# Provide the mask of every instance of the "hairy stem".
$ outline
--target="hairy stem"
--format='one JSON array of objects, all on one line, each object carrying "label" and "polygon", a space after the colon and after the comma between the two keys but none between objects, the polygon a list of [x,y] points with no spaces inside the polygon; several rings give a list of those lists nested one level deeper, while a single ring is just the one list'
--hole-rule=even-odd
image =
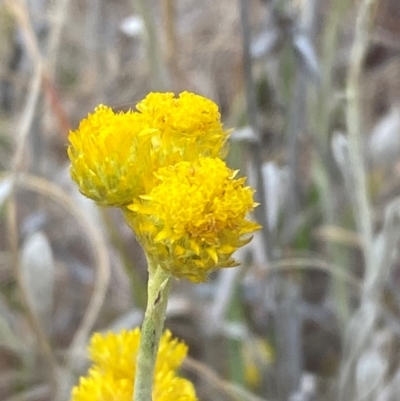
[{"label": "hairy stem", "polygon": [[133,401],[152,401],[152,390],[155,366],[159,343],[164,323],[167,304],[171,281],[171,276],[158,266],[156,265],[148,257],[149,269],[148,296],[146,311],[141,331],[141,337],[138,354],[135,379]]}]

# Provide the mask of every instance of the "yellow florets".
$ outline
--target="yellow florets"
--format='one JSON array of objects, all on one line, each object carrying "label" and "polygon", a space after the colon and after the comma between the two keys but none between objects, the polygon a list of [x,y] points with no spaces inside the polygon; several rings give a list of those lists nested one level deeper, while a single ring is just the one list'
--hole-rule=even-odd
[{"label": "yellow florets", "polygon": [[224,155],[226,142],[229,134],[222,126],[217,105],[209,99],[184,91],[177,97],[172,93],[151,93],[136,106],[136,111],[116,113],[106,106],[100,106],[69,135],[70,145],[68,152],[71,162],[71,176],[78,184],[81,192],[99,204],[120,207],[144,248],[149,258],[176,277],[185,277],[195,282],[204,281],[213,269],[237,265],[232,257],[233,252],[249,241],[247,234],[259,229],[258,225],[246,219],[247,214],[254,209],[253,190],[244,185],[244,179],[235,179],[236,173],[229,169],[221,159]]},{"label": "yellow florets", "polygon": [[151,93],[142,101],[136,107],[141,113],[148,126],[158,130],[153,137],[158,139],[158,143],[166,157],[170,157],[173,153],[178,153],[181,158],[175,162],[183,160],[190,161],[202,156],[219,157],[224,153],[224,146],[228,138],[228,132],[224,130],[220,121],[220,115],[217,105],[211,100],[189,92],[182,92],[177,99],[173,93]]},{"label": "yellow florets", "polygon": [[71,162],[71,176],[78,184],[81,192],[101,205],[106,205],[123,207],[136,197],[149,191],[152,187],[154,172],[163,167],[174,164],[183,160],[192,161],[201,156],[216,157],[224,153],[224,147],[229,133],[223,129],[216,103],[197,95],[185,92],[176,99],[172,93],[152,93],[136,106],[138,111],[115,113],[108,107],[102,105],[96,108],[95,112],[82,121],[78,129],[70,132],[69,139],[71,144],[68,151]]},{"label": "yellow florets", "polygon": [[185,277],[195,282],[204,281],[212,269],[234,266],[235,263],[231,256],[234,251],[248,242],[247,234],[259,229],[259,225],[246,219],[247,214],[255,207],[252,188],[244,186],[245,179],[235,179],[236,172],[229,169],[222,160],[213,158],[201,158],[194,162],[180,162],[173,166],[160,169],[155,175],[159,181],[150,193],[133,202],[127,209],[136,213],[126,213],[127,219],[136,232],[147,253],[158,261],[162,267],[176,277]]},{"label": "yellow florets", "polygon": [[[90,357],[93,363],[86,377],[82,377],[78,386],[73,389],[71,401],[131,401],[133,396],[133,388],[136,369],[136,360],[140,338],[140,330],[136,329],[132,331],[123,331],[118,334],[110,333],[105,335],[95,334],[92,338],[89,348]],[[158,353],[155,371],[153,390],[153,401],[197,401],[193,384],[185,379],[177,376],[176,371],[180,366],[187,354],[187,347],[184,343],[172,338],[171,332],[167,331],[162,336]]]},{"label": "yellow florets", "polygon": [[143,192],[143,185],[136,167],[142,163],[138,151],[140,136],[144,130],[139,113],[114,113],[109,107],[101,105],[87,118],[81,121],[78,130],[70,132],[69,137],[70,145],[68,153],[71,162],[70,174],[77,183],[81,192],[101,205],[122,205],[127,203]]}]

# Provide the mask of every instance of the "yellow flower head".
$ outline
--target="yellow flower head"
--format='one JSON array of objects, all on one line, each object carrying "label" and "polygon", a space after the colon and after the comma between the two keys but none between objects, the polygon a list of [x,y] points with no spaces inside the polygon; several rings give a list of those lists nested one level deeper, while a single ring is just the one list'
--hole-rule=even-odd
[{"label": "yellow flower head", "polygon": [[139,135],[143,128],[139,114],[131,112],[123,113],[116,113],[109,107],[100,104],[88,118],[81,121],[78,130],[70,132],[69,137],[70,145],[68,152],[71,163],[70,172],[72,177],[79,186],[80,192],[102,205],[122,205],[130,201],[134,195],[142,192],[142,183],[137,172],[137,166],[140,161],[138,155],[138,149]]},{"label": "yellow flower head", "polygon": [[154,149],[158,145],[164,156],[174,162],[163,163],[162,167],[182,160],[191,161],[200,156],[216,157],[224,155],[224,146],[228,138],[228,132],[224,130],[220,121],[220,115],[217,105],[212,101],[202,96],[187,92],[182,92],[177,99],[173,93],[151,93],[135,107],[140,111],[148,126],[158,130],[152,134]]},{"label": "yellow flower head", "polygon": [[217,268],[236,266],[231,254],[249,241],[248,234],[259,229],[259,225],[246,219],[247,214],[256,206],[253,200],[253,190],[244,185],[245,178],[235,179],[236,172],[230,170],[221,159],[211,158],[201,158],[194,162],[182,162],[159,170],[156,175],[159,182],[150,193],[133,202],[128,208],[126,215],[128,222],[135,231],[146,252],[166,270],[176,277],[185,277],[197,283],[206,280],[209,272]]},{"label": "yellow flower head", "polygon": [[71,176],[78,183],[81,193],[102,205],[125,206],[138,196],[148,192],[153,187],[155,170],[184,160],[192,161],[201,156],[217,157],[223,154],[225,150],[224,146],[228,137],[228,132],[223,129],[218,108],[215,103],[199,95],[183,92],[176,99],[172,93],[151,93],[137,105],[137,111],[115,113],[111,108],[102,105],[80,123],[79,128],[69,134],[70,145],[68,152],[71,163]]},{"label": "yellow flower head", "polygon": [[[136,360],[140,338],[140,330],[136,329],[132,331],[123,331],[118,334],[110,333],[105,335],[93,334],[89,348],[90,357],[93,363],[86,377],[81,377],[79,384],[73,389],[71,401],[132,401],[133,390],[136,368]],[[176,371],[180,366],[187,354],[187,347],[184,343],[172,338],[171,332],[167,331],[162,335],[156,364],[153,391],[153,401],[196,401],[197,399],[194,388],[191,382],[176,375]]]}]

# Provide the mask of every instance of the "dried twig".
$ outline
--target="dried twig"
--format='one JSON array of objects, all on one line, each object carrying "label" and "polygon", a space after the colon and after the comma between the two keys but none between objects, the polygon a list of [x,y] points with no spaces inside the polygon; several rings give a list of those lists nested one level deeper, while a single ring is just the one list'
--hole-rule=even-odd
[{"label": "dried twig", "polygon": [[34,73],[31,82],[31,86],[28,94],[24,111],[21,118],[17,139],[16,148],[13,158],[11,177],[12,184],[7,212],[7,221],[8,237],[12,258],[11,258],[22,302],[30,325],[37,339],[39,347],[48,366],[52,397],[55,398],[58,390],[58,368],[57,363],[43,329],[37,316],[29,303],[29,296],[24,281],[19,259],[19,250],[18,231],[16,198],[15,194],[16,186],[16,181],[22,168],[25,148],[27,139],[33,122],[36,106],[39,100],[42,78],[42,64],[38,48],[37,40],[30,21],[25,2],[21,0],[12,2],[8,1],[6,3],[16,19],[24,36],[25,44],[34,64]]},{"label": "dried twig", "polygon": [[256,218],[262,226],[262,230],[266,260],[271,260],[273,247],[272,240],[269,230],[266,215],[262,210],[268,210],[266,189],[264,186],[262,167],[262,150],[260,146],[261,140],[261,133],[258,121],[256,95],[252,67],[252,62],[250,52],[250,28],[248,11],[249,3],[245,0],[239,0],[241,28],[242,28],[242,36],[243,64],[245,83],[247,116],[249,124],[255,136],[256,140],[250,147],[256,175],[256,184],[258,200],[265,208],[257,208],[255,212]]},{"label": "dried twig", "polygon": [[187,357],[183,364],[184,367],[196,373],[201,377],[205,379],[222,393],[229,396],[232,400],[255,401],[266,401],[266,400],[256,395],[251,393],[247,390],[235,384],[226,381],[220,378],[214,371],[204,364],[189,357]]},{"label": "dried twig", "polygon": [[166,71],[160,49],[156,25],[154,20],[154,16],[151,11],[151,4],[146,0],[132,0],[137,11],[141,16],[144,23],[146,35],[146,41],[148,62],[148,66],[150,71],[150,77],[151,81],[150,84],[152,88],[159,91],[167,89],[167,82]]},{"label": "dried twig", "polygon": [[376,0],[364,0],[360,3],[356,21],[354,41],[350,56],[350,62],[347,79],[347,112],[346,116],[348,133],[348,142],[350,170],[348,174],[353,178],[353,190],[352,197],[355,217],[362,244],[365,266],[365,277],[363,285],[361,304],[359,309],[351,319],[348,326],[344,345],[345,349],[339,379],[339,401],[360,396],[356,373],[358,365],[363,354],[373,338],[379,306],[379,289],[374,278],[380,266],[375,252],[371,209],[368,197],[365,163],[362,154],[361,94],[360,86],[363,66],[366,55],[369,39],[369,32],[372,16],[372,9]]},{"label": "dried twig", "polygon": [[[354,42],[350,57],[350,62],[347,80],[347,112],[346,116],[348,132],[349,146],[349,159],[351,163],[352,173],[354,176],[354,198],[355,202],[354,207],[357,224],[363,245],[363,250],[366,267],[366,281],[376,267],[373,252],[373,241],[372,218],[367,189],[365,165],[362,154],[362,139],[361,135],[362,131],[361,114],[361,92],[360,87],[363,64],[366,54],[369,38],[369,30],[371,19],[371,10],[376,0],[363,0],[360,5],[356,23]],[[366,286],[365,290],[369,293],[370,289]]]}]

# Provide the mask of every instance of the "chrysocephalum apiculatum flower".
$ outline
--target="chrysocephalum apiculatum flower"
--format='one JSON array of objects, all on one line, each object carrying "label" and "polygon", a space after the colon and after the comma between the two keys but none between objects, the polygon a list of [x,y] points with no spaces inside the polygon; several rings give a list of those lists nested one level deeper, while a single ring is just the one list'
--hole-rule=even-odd
[{"label": "chrysocephalum apiculatum flower", "polygon": [[115,113],[111,108],[102,105],[96,108],[94,112],[81,122],[79,128],[69,134],[70,145],[68,152],[71,163],[71,175],[84,195],[94,200],[99,204],[122,207],[130,203],[135,198],[150,191],[153,185],[155,171],[162,167],[169,166],[181,161],[192,161],[201,156],[217,157],[224,155],[226,142],[229,134],[222,126],[218,109],[215,103],[199,95],[183,92],[176,98],[173,93],[151,93],[142,101],[137,104],[137,111]]},{"label": "chrysocephalum apiculatum flower", "polygon": [[188,161],[194,160],[201,156],[208,157],[225,157],[225,145],[228,138],[228,131],[224,130],[221,123],[218,107],[214,102],[204,97],[188,92],[183,92],[176,99],[173,93],[151,93],[135,107],[141,112],[145,125],[158,130],[152,135],[154,150],[158,147],[167,163],[162,163],[163,167],[183,160]]},{"label": "chrysocephalum apiculatum flower", "polygon": [[[93,363],[86,377],[80,377],[80,382],[72,391],[71,401],[132,401],[136,368],[136,360],[140,338],[140,329],[130,331],[123,331],[118,334],[111,333],[104,335],[96,334],[92,337],[89,349],[90,357]],[[155,370],[153,388],[153,401],[197,401],[195,391],[191,382],[178,376],[177,372],[187,354],[187,345],[173,338],[170,332],[166,331],[161,338]]]},{"label": "chrysocephalum apiculatum flower", "polygon": [[150,193],[142,196],[129,205],[125,214],[128,221],[148,255],[174,276],[180,278],[184,277],[194,282],[204,282],[212,270],[223,267],[236,266],[232,253],[250,240],[249,234],[259,229],[259,225],[246,218],[256,205],[253,200],[253,190],[244,184],[245,178],[235,179],[237,172],[230,170],[220,158],[200,158],[193,162],[180,162],[174,165],[159,169],[155,175],[158,181]]},{"label": "chrysocephalum apiculatum flower", "polygon": [[132,198],[134,194],[142,193],[143,187],[136,168],[141,163],[138,149],[139,135],[142,131],[139,114],[131,112],[123,113],[116,113],[109,107],[101,105],[95,109],[94,113],[89,115],[87,119],[82,120],[77,130],[69,133],[70,146],[68,152],[71,163],[70,171],[73,179],[78,185],[81,192],[101,205],[122,205],[128,203]]}]

